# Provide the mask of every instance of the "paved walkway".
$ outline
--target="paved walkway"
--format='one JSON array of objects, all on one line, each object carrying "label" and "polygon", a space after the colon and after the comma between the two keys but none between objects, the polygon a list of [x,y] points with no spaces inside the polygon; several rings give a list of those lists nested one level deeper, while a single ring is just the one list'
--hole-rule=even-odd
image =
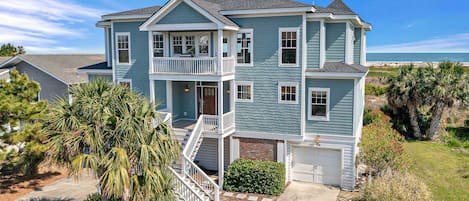
[{"label": "paved walkway", "polygon": [[336,201],[340,191],[338,188],[317,184],[306,183],[298,182],[292,182],[285,190],[283,194],[276,201]]},{"label": "paved walkway", "polygon": [[82,201],[90,194],[96,192],[97,180],[92,177],[92,176],[84,174],[78,181],[71,177],[62,179],[54,183],[32,192],[16,200],[17,201]]}]

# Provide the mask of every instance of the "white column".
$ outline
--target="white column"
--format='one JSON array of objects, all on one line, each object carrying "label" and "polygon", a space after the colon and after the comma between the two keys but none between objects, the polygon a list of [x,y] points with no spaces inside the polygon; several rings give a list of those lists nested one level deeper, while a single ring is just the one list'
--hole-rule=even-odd
[{"label": "white column", "polygon": [[220,136],[220,138],[218,138],[218,168],[219,184],[220,190],[223,189],[224,170],[224,142],[223,137]]},{"label": "white column", "polygon": [[320,58],[319,62],[320,68],[323,68],[326,60],[326,29],[325,25],[324,20],[321,20],[320,23]]},{"label": "white column", "polygon": [[218,29],[217,34],[217,50],[216,48],[217,56],[217,63],[219,68],[218,69],[220,72],[221,74],[223,71],[223,37],[223,31],[222,29]]},{"label": "white column", "polygon": [[284,142],[279,142],[281,141],[277,142],[277,162],[284,163],[285,163],[285,155]]},{"label": "white column", "polygon": [[151,80],[150,78],[149,84],[150,96],[150,101],[151,103],[155,103],[155,80]]},{"label": "white column", "polygon": [[365,65],[365,66],[367,65],[366,56],[366,32],[364,28],[361,28],[361,46],[360,63],[361,65]]},{"label": "white column", "polygon": [[218,84],[218,98],[217,102],[218,110],[218,119],[219,125],[218,123],[219,133],[220,135],[223,134],[223,112],[224,114],[223,107],[223,96],[224,92],[223,87],[223,81],[219,81]]},{"label": "white column", "polygon": [[347,22],[346,25],[345,50],[345,57],[344,59],[346,64],[352,64],[353,62],[353,26],[350,24],[352,23]]},{"label": "white column", "polygon": [[167,111],[170,113],[172,113],[172,81],[168,80],[167,82],[166,80],[166,99]]},{"label": "white column", "polygon": [[232,113],[235,109],[235,89],[234,80],[231,80],[229,81],[230,85],[230,110]]},{"label": "white column", "polygon": [[230,41],[230,50],[231,48],[230,54],[231,54],[230,56],[234,57],[236,61],[237,53],[237,33],[236,31],[232,31]]},{"label": "white column", "polygon": [[236,160],[239,159],[239,139],[232,136],[230,136],[230,163],[232,163]]}]

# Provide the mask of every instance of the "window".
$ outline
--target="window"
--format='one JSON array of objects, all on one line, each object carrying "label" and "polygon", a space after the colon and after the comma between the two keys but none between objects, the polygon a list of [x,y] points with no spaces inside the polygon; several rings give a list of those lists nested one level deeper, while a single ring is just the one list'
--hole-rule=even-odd
[{"label": "window", "polygon": [[241,65],[252,65],[252,61],[253,57],[252,55],[253,45],[253,31],[251,30],[241,30],[237,35],[237,63]]},{"label": "window", "polygon": [[131,90],[132,88],[132,80],[130,79],[119,79],[118,82],[119,85],[123,86],[128,89]]},{"label": "window", "polygon": [[309,120],[319,120],[328,121],[329,119],[330,89],[328,88],[309,88],[309,106],[310,104],[309,113]]},{"label": "window", "polygon": [[199,56],[209,56],[209,37],[208,35],[204,35],[199,37]]},{"label": "window", "polygon": [[196,37],[193,36],[185,36],[185,50],[184,54],[193,55],[195,55],[195,42],[194,38]]},{"label": "window", "polygon": [[158,33],[154,33],[153,36],[153,56],[156,57],[163,57],[164,55],[164,38],[162,34]]},{"label": "window", "polygon": [[192,32],[188,33],[179,32],[174,34],[171,38],[172,42],[171,43],[171,52],[173,56],[210,56],[210,37],[209,33],[196,33]]},{"label": "window", "polygon": [[229,49],[228,43],[228,39],[227,37],[223,37],[223,57],[228,57],[228,47]]},{"label": "window", "polygon": [[182,36],[174,36],[173,39],[173,52],[175,55],[179,55],[183,54],[183,49]]},{"label": "window", "polygon": [[236,93],[236,101],[241,102],[252,102],[253,100],[253,84],[252,82],[240,81],[238,82],[236,82],[235,91],[236,89],[235,95]]},{"label": "window", "polygon": [[117,41],[116,39],[117,45],[117,54],[118,64],[129,64],[130,62],[130,33],[116,33],[116,35]]},{"label": "window", "polygon": [[298,83],[294,82],[279,82],[278,89],[278,101],[279,103],[296,104],[298,103],[298,96],[297,98],[298,90]]},{"label": "window", "polygon": [[279,49],[279,54],[280,66],[298,66],[298,50],[297,46],[298,36],[298,29],[296,28],[280,28],[279,33],[280,31],[279,38],[280,39],[279,44],[280,48]]}]

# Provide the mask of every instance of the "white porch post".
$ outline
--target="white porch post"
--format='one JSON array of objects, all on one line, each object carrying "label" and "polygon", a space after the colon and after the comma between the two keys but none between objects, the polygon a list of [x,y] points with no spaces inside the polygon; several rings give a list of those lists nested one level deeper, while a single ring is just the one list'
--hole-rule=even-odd
[{"label": "white porch post", "polygon": [[167,111],[171,113],[172,113],[172,108],[173,110],[172,105],[172,81],[168,80],[167,82],[166,80],[166,101]]},{"label": "white porch post", "polygon": [[229,81],[230,85],[230,112],[233,112],[235,109],[235,89],[234,80],[231,80]]},{"label": "white porch post", "polygon": [[219,185],[221,191],[223,188],[224,170],[224,140],[222,136],[221,135],[218,139],[218,167]]},{"label": "white porch post", "polygon": [[223,106],[224,104],[222,103],[224,102],[223,99],[224,98],[223,96],[224,92],[223,81],[219,81],[218,84],[218,104],[217,102],[218,110],[218,119],[219,125],[218,123],[219,134],[222,135],[223,133],[224,128],[223,127],[223,113],[224,115]]},{"label": "white porch post", "polygon": [[326,58],[326,30],[324,20],[321,20],[320,23],[320,62],[319,67],[322,68],[324,67],[324,65]]},{"label": "white porch post", "polygon": [[155,80],[151,80],[151,78],[149,82],[150,96],[150,101],[151,103],[155,103]]}]

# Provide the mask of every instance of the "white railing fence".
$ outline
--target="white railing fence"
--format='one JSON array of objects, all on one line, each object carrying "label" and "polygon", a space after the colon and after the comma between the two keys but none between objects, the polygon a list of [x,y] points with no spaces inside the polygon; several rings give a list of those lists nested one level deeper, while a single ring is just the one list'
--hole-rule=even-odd
[{"label": "white railing fence", "polygon": [[223,115],[223,130],[226,131],[229,129],[230,129],[234,128],[235,122],[235,112],[233,111],[226,113]]},{"label": "white railing fence", "polygon": [[206,133],[218,133],[218,130],[219,120],[217,115],[203,115],[203,131]]},{"label": "white railing fence", "polygon": [[185,175],[201,189],[212,200],[218,201],[219,199],[219,186],[201,169],[190,159],[183,155],[184,159],[185,165],[183,170]]},{"label": "white railing fence", "polygon": [[154,64],[150,72],[151,73],[173,74],[186,75],[221,75],[230,73],[234,73],[236,61],[234,57],[223,58],[223,65],[219,67],[216,57],[154,57],[153,60]]},{"label": "white railing fence", "polygon": [[173,180],[172,180],[176,194],[181,198],[186,201],[205,201],[205,199],[192,188],[191,187],[189,183],[174,170],[170,167],[169,167],[171,174],[172,172]]},{"label": "white railing fence", "polygon": [[172,114],[168,112],[162,111],[157,111],[158,115],[159,113],[159,118],[153,120],[153,124],[155,127],[159,125],[160,123],[165,122],[171,129],[172,125]]}]

